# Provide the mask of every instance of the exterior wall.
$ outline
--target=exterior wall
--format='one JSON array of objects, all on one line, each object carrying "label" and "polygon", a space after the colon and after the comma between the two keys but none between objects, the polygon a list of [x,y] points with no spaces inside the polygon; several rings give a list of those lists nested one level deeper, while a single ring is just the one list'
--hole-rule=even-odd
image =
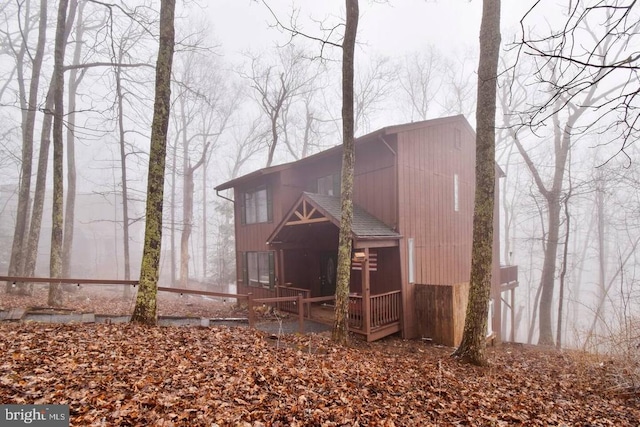
[{"label": "exterior wall", "polygon": [[[247,287],[242,284],[242,253],[246,251],[265,251],[274,249],[265,244],[267,238],[300,196],[303,191],[309,191],[313,188],[318,178],[333,174],[341,174],[342,153],[337,149],[334,154],[285,169],[279,172],[254,179],[235,188],[234,197],[236,201],[240,201],[243,193],[265,183],[271,186],[273,213],[271,222],[256,224],[241,224],[242,203],[235,202],[236,257],[238,292],[249,292],[262,296],[273,296],[274,292],[261,288]],[[395,227],[397,223],[397,211],[395,153],[380,140],[358,142],[356,153],[356,169],[354,173],[354,202],[390,226]],[[320,252],[314,251],[318,243],[318,239],[309,239],[310,244],[306,249],[307,256],[304,269],[293,262],[296,257],[291,251],[285,251],[284,268],[290,276],[282,277],[283,264],[279,260],[276,264],[276,275],[280,283],[291,282],[295,286],[310,287],[313,296],[319,293],[320,284],[316,279],[319,274],[310,275],[309,271],[319,270],[320,260]],[[398,289],[399,278],[390,280],[394,273],[385,273],[385,279],[380,281],[380,293],[389,290]],[[322,245],[322,250],[330,250],[337,249],[337,229],[335,228],[335,238]],[[360,286],[360,282],[353,279],[352,284],[354,291]],[[305,283],[300,283],[305,276],[311,278]],[[387,137],[391,144],[395,144],[392,137]],[[372,284],[374,290],[379,286]],[[327,233],[321,235],[326,237]]]},{"label": "exterior wall", "polygon": [[[377,251],[377,271],[370,271],[370,294],[375,295],[399,290],[400,278],[400,272],[398,268],[399,264],[399,252],[397,247],[389,248],[374,248],[370,251]],[[351,277],[350,288],[351,292],[362,294],[362,271],[358,270],[351,270]]]},{"label": "exterior wall", "polygon": [[[415,283],[434,285],[450,285],[456,283],[468,282],[470,273],[472,224],[475,183],[475,135],[467,123],[460,118],[437,120],[432,125],[398,133],[398,177],[399,231],[403,236],[401,244],[401,264],[403,271],[403,299],[404,313],[403,334],[410,339],[417,335],[414,309],[414,286],[408,283],[408,267],[407,238],[413,238],[415,251]],[[458,192],[459,210],[454,212],[454,174],[458,175],[459,188]]]},{"label": "exterior wall", "polygon": [[[265,288],[244,286],[243,281],[243,253],[246,251],[268,251],[273,250],[265,243],[276,224],[282,219],[283,214],[280,201],[283,196],[279,185],[280,177],[278,173],[274,173],[266,178],[259,180],[254,180],[250,182],[234,188],[234,216],[236,255],[236,280],[238,293],[246,293],[251,292],[256,297],[264,297],[271,296],[272,292]],[[266,184],[271,186],[272,207],[272,219],[268,222],[252,224],[241,224],[243,204],[241,202],[244,192],[251,190],[262,184]]]},{"label": "exterior wall", "polygon": [[[357,143],[353,201],[403,235],[399,248],[379,248],[379,271],[371,273],[371,294],[399,290],[399,282],[403,293],[403,336],[411,339],[418,335],[414,299],[414,283],[429,285],[450,285],[468,283],[471,263],[473,209],[475,185],[475,133],[463,117],[459,116],[422,123],[404,125],[375,133]],[[274,250],[266,245],[266,240],[303,191],[310,191],[318,178],[333,174],[340,174],[341,154],[339,148],[235,186],[235,199],[240,200],[243,192],[265,183],[272,186],[273,221],[260,224],[241,225],[241,203],[235,204],[238,292],[251,292],[257,296],[274,296],[268,289],[242,286],[242,252]],[[311,289],[313,295],[320,294],[320,252],[337,247],[337,228],[330,233],[325,228],[321,233],[327,241],[322,243],[318,236],[306,236],[300,248],[292,249],[290,245],[277,253],[276,272],[278,282]],[[493,325],[495,331],[500,318],[499,291],[499,227],[494,227],[494,280],[492,284],[492,295],[495,300]],[[415,280],[409,284],[407,238],[414,238]],[[452,309],[464,321],[462,293],[458,292],[452,300]],[[353,271],[352,290],[357,293],[361,286],[360,273]],[[458,176],[458,210],[454,210],[454,173]],[[497,202],[495,220],[499,221]]]},{"label": "exterior wall", "polygon": [[417,325],[417,336],[424,338],[429,338],[435,343],[453,347],[459,345],[463,334],[465,317],[468,300],[469,282],[452,285],[434,285],[416,284],[415,289],[415,301]]},{"label": "exterior wall", "polygon": [[395,229],[398,224],[398,219],[396,157],[392,150],[396,151],[395,135],[384,137],[389,146],[381,139],[369,141],[364,145],[360,145],[356,150],[356,164],[354,174],[354,202],[390,227]]}]

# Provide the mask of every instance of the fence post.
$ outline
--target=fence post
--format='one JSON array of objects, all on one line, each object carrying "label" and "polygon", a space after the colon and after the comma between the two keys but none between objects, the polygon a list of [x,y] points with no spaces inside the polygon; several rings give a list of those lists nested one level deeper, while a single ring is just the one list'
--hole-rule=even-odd
[{"label": "fence post", "polygon": [[302,334],[304,333],[304,315],[303,298],[302,293],[298,293],[297,297],[298,313],[299,329],[299,333]]},{"label": "fence post", "polygon": [[247,295],[247,303],[248,317],[249,327],[253,328],[254,326],[255,321],[254,316],[253,301],[253,297],[251,292],[250,291]]}]

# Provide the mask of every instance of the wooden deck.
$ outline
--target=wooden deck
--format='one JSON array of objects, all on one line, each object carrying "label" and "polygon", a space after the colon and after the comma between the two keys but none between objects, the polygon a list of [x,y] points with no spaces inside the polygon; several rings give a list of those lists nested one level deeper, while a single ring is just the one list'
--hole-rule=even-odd
[{"label": "wooden deck", "polygon": [[[400,331],[401,306],[400,291],[394,291],[382,294],[372,295],[369,300],[369,310],[367,314],[363,309],[364,305],[363,296],[354,294],[350,295],[349,310],[349,331],[365,336],[368,341],[373,341]],[[334,319],[334,296],[311,298],[309,290],[295,287],[278,287],[277,292],[278,298],[288,298],[296,296],[302,296],[304,316],[309,319],[332,326]],[[298,313],[298,308],[295,301],[274,302],[280,310],[292,313]]]}]

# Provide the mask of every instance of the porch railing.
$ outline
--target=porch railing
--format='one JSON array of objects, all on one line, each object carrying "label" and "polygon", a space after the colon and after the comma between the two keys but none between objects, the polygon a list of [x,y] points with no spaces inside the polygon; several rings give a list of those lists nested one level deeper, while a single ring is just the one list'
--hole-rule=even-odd
[{"label": "porch railing", "polygon": [[349,312],[348,310],[349,327],[353,329],[364,330],[363,307],[363,299],[361,295],[353,294],[349,296]]},{"label": "porch railing", "polygon": [[[371,328],[376,328],[400,321],[401,306],[400,291],[393,291],[387,293],[374,295],[370,296],[370,318]],[[349,324],[352,329],[364,330],[363,296],[352,294],[349,298]]]},{"label": "porch railing", "polygon": [[518,282],[518,265],[500,265],[500,284],[507,284],[513,282]]},{"label": "porch railing", "polygon": [[[296,297],[300,294],[302,294],[302,298],[306,300],[310,298],[311,291],[309,289],[305,289],[287,286],[276,286],[276,297]],[[297,301],[285,301],[283,302],[277,302],[277,309],[281,311],[292,313],[298,313]],[[305,309],[305,316],[309,317],[309,311],[308,306]]]},{"label": "porch railing", "polygon": [[386,325],[400,320],[400,309],[401,305],[400,297],[401,291],[393,291],[383,294],[373,295],[370,297],[371,325],[373,328]]}]

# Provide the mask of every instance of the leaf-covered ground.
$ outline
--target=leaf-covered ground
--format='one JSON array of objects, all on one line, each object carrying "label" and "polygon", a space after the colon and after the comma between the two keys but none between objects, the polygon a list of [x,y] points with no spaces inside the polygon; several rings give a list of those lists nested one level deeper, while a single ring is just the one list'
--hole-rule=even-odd
[{"label": "leaf-covered ground", "polygon": [[640,411],[637,400],[622,398],[609,391],[608,364],[583,355],[507,345],[490,348],[491,368],[478,368],[460,364],[449,357],[450,349],[434,347],[419,342],[390,339],[371,344],[358,342],[351,348],[333,348],[325,337],[316,335],[272,337],[246,328],[144,327],[132,325],[4,323],[0,325],[0,403],[53,403],[70,405],[71,425],[148,426],[333,426],[337,425],[416,426],[495,425],[640,426]]},{"label": "leaf-covered ground", "polygon": [[[130,315],[133,311],[135,304],[136,293],[132,290],[128,298],[123,298],[122,289],[118,287],[112,287],[85,285],[79,287],[69,286],[70,291],[65,292],[62,309],[78,312],[92,312],[98,314],[121,315]],[[246,316],[246,311],[239,310],[234,300],[227,300],[220,298],[208,298],[195,295],[183,295],[171,293],[160,292],[158,296],[158,314],[162,316],[189,316],[215,318],[222,317]],[[43,287],[37,287],[32,296],[3,294],[0,303],[0,310],[7,310],[13,308],[42,307],[47,305],[47,289]]]}]

